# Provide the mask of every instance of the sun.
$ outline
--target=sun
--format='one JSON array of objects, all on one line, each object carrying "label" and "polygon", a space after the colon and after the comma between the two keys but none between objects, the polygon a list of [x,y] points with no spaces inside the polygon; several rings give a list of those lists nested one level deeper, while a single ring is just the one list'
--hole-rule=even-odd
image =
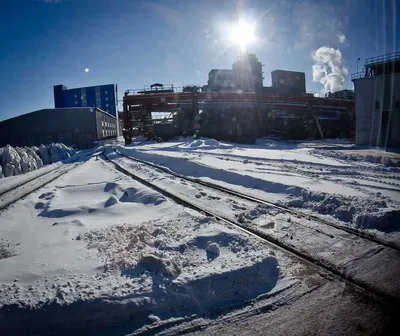
[{"label": "sun", "polygon": [[242,50],[246,49],[246,47],[256,39],[254,26],[242,20],[240,20],[237,24],[233,25],[230,34],[230,38],[231,42],[239,46]]}]

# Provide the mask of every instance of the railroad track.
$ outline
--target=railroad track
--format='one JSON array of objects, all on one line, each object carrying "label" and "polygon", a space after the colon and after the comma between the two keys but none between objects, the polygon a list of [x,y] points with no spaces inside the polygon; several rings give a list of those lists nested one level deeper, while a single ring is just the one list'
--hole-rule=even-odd
[{"label": "railroad track", "polygon": [[[355,279],[341,271],[336,267],[319,259],[308,253],[297,249],[271,236],[264,232],[240,223],[223,215],[217,214],[184,198],[172,193],[165,189],[153,183],[148,181],[129,170],[125,168],[114,160],[109,158],[104,152],[103,154],[104,158],[109,162],[119,171],[126,175],[171,199],[177,203],[211,217],[230,226],[240,230],[255,238],[263,240],[266,243],[281,251],[314,268],[318,268],[321,274],[328,278],[334,277],[339,280],[344,282],[356,290],[360,290],[367,294],[371,295],[392,303],[398,304],[399,299],[359,279]],[[123,155],[114,149],[116,153],[122,156],[167,172],[177,177],[207,186],[209,184],[197,179],[189,178],[185,176],[180,176],[180,174],[172,173],[167,169],[151,163]],[[241,194],[223,187],[215,186],[216,190],[222,191],[234,196],[241,197],[247,200],[259,200],[250,196]],[[296,211],[270,203],[273,205],[290,213],[297,214]],[[269,202],[261,201],[265,204],[271,205]],[[310,217],[309,215],[301,214],[305,217]],[[321,220],[317,216],[316,220]]]},{"label": "railroad track", "polygon": [[260,204],[267,205],[278,210],[303,218],[312,219],[317,222],[362,238],[383,246],[396,250],[400,252],[400,246],[392,242],[386,241],[367,233],[350,227],[346,227],[324,219],[312,214],[307,214],[298,210],[253,196],[247,195],[241,192],[227,188],[217,184],[199,179],[190,177],[174,172],[167,168],[150,162],[128,156],[115,149],[114,150],[117,154],[128,159],[160,170],[166,173],[184,180],[204,186],[245,200]]},{"label": "railroad track", "polygon": [[[47,171],[45,170],[41,173],[32,177],[28,177],[19,183],[14,183],[10,184],[10,187],[4,189],[0,194],[0,213],[2,212],[14,203],[43,187],[47,185],[61,176],[67,173],[81,164],[74,162],[69,166],[62,165],[53,169]],[[95,154],[90,153],[90,154],[84,156],[82,162],[86,158]],[[100,155],[101,153],[97,154]]]}]

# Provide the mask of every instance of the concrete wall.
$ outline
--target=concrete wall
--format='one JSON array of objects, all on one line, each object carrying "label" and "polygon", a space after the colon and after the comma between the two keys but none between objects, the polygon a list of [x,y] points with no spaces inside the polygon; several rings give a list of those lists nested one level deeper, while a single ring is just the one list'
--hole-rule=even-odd
[{"label": "concrete wall", "polygon": [[60,109],[45,109],[33,112],[0,122],[0,146],[4,146],[8,144],[15,146],[28,146],[46,144],[53,142],[62,142],[68,145],[75,145],[81,148],[88,148],[93,146],[93,142],[97,140],[96,119],[96,110],[85,108],[64,108]]},{"label": "concrete wall", "polygon": [[391,148],[400,148],[400,74],[389,74],[391,75],[377,76],[372,78],[358,79],[354,80],[355,90],[356,126],[356,144],[374,146],[381,146]]}]

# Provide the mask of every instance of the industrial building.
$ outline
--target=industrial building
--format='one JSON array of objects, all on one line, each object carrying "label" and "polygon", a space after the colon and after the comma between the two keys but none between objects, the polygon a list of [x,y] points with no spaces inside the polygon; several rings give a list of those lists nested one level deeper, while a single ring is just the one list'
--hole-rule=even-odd
[{"label": "industrial building", "polygon": [[54,107],[57,108],[84,107],[89,107],[98,108],[109,113],[114,116],[116,116],[117,88],[117,84],[108,84],[104,85],[69,89],[63,85],[58,85],[54,86]]},{"label": "industrial building", "polygon": [[283,94],[302,94],[306,93],[306,89],[305,74],[304,72],[300,72],[283,70],[275,70],[271,72],[272,86],[275,90],[276,93]]},{"label": "industrial building", "polygon": [[339,99],[352,100],[356,99],[355,98],[355,94],[353,90],[345,89],[343,90],[338,91],[331,93],[330,91],[327,96],[329,98]]},{"label": "industrial building", "polygon": [[303,72],[280,70],[271,71],[272,87],[263,87],[263,75],[262,66],[255,54],[249,54],[247,55],[241,55],[233,64],[231,69],[213,69],[209,72],[207,85],[202,87],[202,92],[249,92],[285,94],[306,94],[305,73]]},{"label": "industrial building", "polygon": [[[207,85],[178,88],[171,85],[167,87],[157,83],[141,90],[127,90],[123,97],[124,125],[123,133],[126,143],[130,143],[133,136],[141,134],[150,139],[159,137],[168,138],[182,134],[192,134],[199,131],[201,135],[223,140],[246,142],[254,142],[257,137],[268,135],[275,135],[285,138],[297,139],[351,136],[354,123],[354,100],[321,98],[306,94],[304,73],[292,71],[277,70],[272,73],[272,87],[263,87],[262,65],[254,54],[242,55],[233,65],[231,69],[214,69],[210,71]],[[164,112],[164,118],[155,117],[157,112]]]},{"label": "industrial building", "polygon": [[30,146],[44,144],[48,144],[54,142],[61,142],[70,146],[74,145],[81,149],[93,147],[95,141],[116,137],[117,133],[117,127],[116,118],[110,114],[97,108],[82,107],[78,108],[66,108],[44,109],[19,116],[0,122],[0,147],[9,144],[13,146]]},{"label": "industrial building", "polygon": [[237,61],[232,64],[232,69],[212,69],[209,73],[209,77],[207,85],[202,88],[203,91],[214,92],[235,92],[239,91],[246,92],[261,92],[263,85],[263,79],[262,64],[258,60],[255,54],[249,54],[245,57],[243,56],[238,57]]},{"label": "industrial building", "polygon": [[389,54],[366,59],[363,71],[358,73],[352,74],[351,78],[354,84],[355,90],[356,122],[355,133],[355,140],[358,145],[378,146],[388,148],[400,149],[400,52]]}]

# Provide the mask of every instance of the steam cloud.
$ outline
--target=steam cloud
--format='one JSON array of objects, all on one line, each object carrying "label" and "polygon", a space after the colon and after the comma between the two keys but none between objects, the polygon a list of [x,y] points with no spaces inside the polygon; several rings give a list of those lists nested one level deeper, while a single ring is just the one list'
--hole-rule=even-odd
[{"label": "steam cloud", "polygon": [[342,33],[338,33],[337,35],[338,39],[339,42],[343,44],[346,40],[346,36]]},{"label": "steam cloud", "polygon": [[313,52],[312,57],[316,64],[313,65],[313,81],[318,82],[324,85],[323,93],[334,92],[338,91],[343,89],[343,85],[346,77],[348,73],[348,69],[343,65],[342,53],[337,49],[331,48],[324,46],[319,48]]}]

